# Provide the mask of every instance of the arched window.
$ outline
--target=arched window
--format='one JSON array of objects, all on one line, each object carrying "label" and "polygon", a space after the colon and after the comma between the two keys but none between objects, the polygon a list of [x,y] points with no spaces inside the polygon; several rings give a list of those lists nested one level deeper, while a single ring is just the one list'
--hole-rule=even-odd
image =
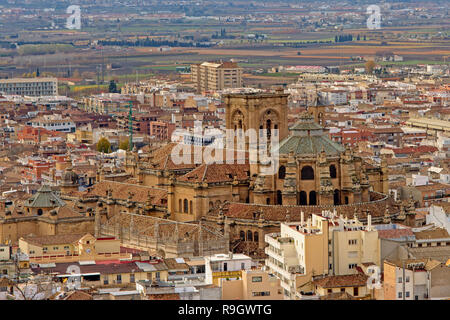
[{"label": "arched window", "polygon": [[309,194],[309,205],[315,205],[317,204],[316,193],[315,191],[311,191]]},{"label": "arched window", "polygon": [[307,205],[307,195],[305,191],[301,191],[300,194],[299,204],[302,205]]},{"label": "arched window", "polygon": [[247,241],[253,241],[252,233],[249,229],[247,232]]},{"label": "arched window", "polygon": [[266,122],[267,133],[267,137],[270,138],[271,134],[271,121],[269,118]]},{"label": "arched window", "polygon": [[269,205],[270,205],[270,201],[271,203],[270,198],[266,198],[266,204]]},{"label": "arched window", "polygon": [[43,210],[42,209],[38,209],[37,212],[37,213],[40,217],[43,213]]},{"label": "arched window", "polygon": [[345,196],[345,204],[349,204],[349,200],[348,196]]},{"label": "arched window", "polygon": [[339,205],[340,203],[339,191],[340,190],[336,189],[334,191],[334,205]]},{"label": "arched window", "polygon": [[240,233],[240,240],[245,241],[245,232],[241,230]]},{"label": "arched window", "polygon": [[183,200],[179,199],[179,212],[182,212],[183,210],[182,205],[182,201]]},{"label": "arched window", "polygon": [[282,205],[282,192],[279,190],[277,190],[277,203],[278,205]]},{"label": "arched window", "polygon": [[189,203],[189,213],[192,214],[193,212],[193,203],[191,200]]},{"label": "arched window", "polygon": [[186,199],[184,199],[184,211],[182,212],[187,213],[188,213],[188,200]]},{"label": "arched window", "polygon": [[330,176],[331,178],[335,178],[337,177],[337,173],[335,165],[332,164],[332,166],[331,164],[329,168],[330,172]]},{"label": "arched window", "polygon": [[304,180],[314,180],[314,171],[312,167],[310,166],[306,166],[302,168],[301,173],[301,179]]},{"label": "arched window", "polygon": [[286,167],[285,166],[281,166],[279,167],[278,178],[281,179],[285,179],[286,169]]},{"label": "arched window", "polygon": [[258,232],[255,231],[253,235],[253,240],[254,242],[258,242],[259,240],[259,236]]}]

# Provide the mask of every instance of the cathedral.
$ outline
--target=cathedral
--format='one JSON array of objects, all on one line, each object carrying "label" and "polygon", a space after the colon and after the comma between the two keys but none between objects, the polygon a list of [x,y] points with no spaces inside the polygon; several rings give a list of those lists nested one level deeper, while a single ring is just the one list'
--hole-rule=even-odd
[{"label": "cathedral", "polygon": [[[302,214],[307,218],[310,214],[330,210],[349,218],[357,215],[363,222],[370,213],[374,222],[378,223],[409,217],[406,206],[395,202],[388,194],[388,177],[385,158],[379,164],[362,158],[353,151],[331,140],[322,124],[322,110],[318,107],[310,107],[307,113],[301,114],[293,126],[287,127],[287,95],[280,91],[269,93],[237,93],[224,95],[226,111],[226,128],[235,130],[262,129],[266,130],[268,142],[275,137],[280,141],[275,150],[279,155],[278,165],[274,174],[267,174],[263,169],[273,163],[250,162],[248,152],[244,152],[243,161],[231,163],[189,163],[175,164],[171,155],[176,143],[169,143],[163,147],[149,152],[129,152],[126,161],[126,172],[134,177],[137,186],[145,186],[151,199],[159,199],[158,205],[146,210],[142,210],[142,214],[183,223],[201,223],[222,234],[229,240],[231,250],[260,256],[264,255],[264,234],[279,231],[280,221],[299,221]],[[246,136],[245,147],[248,148],[250,142]],[[137,206],[145,207],[144,199]],[[188,157],[194,159],[192,148]],[[127,210],[125,205],[121,210]]]}]

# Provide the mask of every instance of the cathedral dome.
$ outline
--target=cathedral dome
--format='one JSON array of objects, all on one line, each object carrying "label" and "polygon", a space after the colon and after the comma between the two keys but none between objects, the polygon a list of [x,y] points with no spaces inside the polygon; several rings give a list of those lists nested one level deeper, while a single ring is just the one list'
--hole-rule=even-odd
[{"label": "cathedral dome", "polygon": [[316,155],[324,151],[326,155],[331,156],[339,155],[346,150],[343,146],[331,140],[323,129],[323,127],[314,121],[314,118],[310,115],[304,112],[296,124],[290,128],[291,134],[279,143],[279,154],[288,154],[291,152],[299,156],[303,155],[307,156]]}]

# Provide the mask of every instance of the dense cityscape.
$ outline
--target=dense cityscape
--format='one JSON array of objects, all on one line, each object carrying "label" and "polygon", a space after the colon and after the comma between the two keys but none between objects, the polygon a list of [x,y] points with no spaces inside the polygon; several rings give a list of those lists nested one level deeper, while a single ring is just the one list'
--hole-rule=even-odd
[{"label": "dense cityscape", "polygon": [[[11,0],[0,2],[0,249],[0,300],[330,300],[450,300],[450,63],[450,31],[448,1],[343,1],[144,1],[53,1]],[[178,314],[190,314],[188,304]]]}]

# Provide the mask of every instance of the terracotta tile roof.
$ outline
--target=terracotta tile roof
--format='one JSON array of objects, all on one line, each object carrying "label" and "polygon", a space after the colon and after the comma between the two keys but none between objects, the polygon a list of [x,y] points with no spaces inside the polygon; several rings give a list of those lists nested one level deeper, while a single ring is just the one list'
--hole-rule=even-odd
[{"label": "terracotta tile roof", "polygon": [[206,182],[210,183],[227,182],[232,182],[234,179],[235,174],[238,181],[247,181],[249,178],[248,171],[249,173],[250,168],[249,164],[203,164],[198,167],[190,172],[179,178],[178,181],[191,182]]},{"label": "terracotta tile roof", "polygon": [[427,191],[444,190],[449,190],[450,192],[450,186],[449,184],[435,183],[434,183],[426,185],[418,186],[413,187],[421,191]]},{"label": "terracotta tile roof", "polygon": [[189,266],[185,263],[178,263],[175,258],[168,258],[164,260],[164,262],[167,266],[169,271],[189,271]]},{"label": "terracotta tile roof", "polygon": [[367,280],[369,277],[363,274],[359,273],[358,274],[346,275],[331,276],[327,276],[323,278],[312,281],[313,284],[324,288],[349,287],[364,286],[367,284]]},{"label": "terracotta tile roof", "polygon": [[406,147],[394,149],[393,148],[393,152],[396,154],[418,154],[429,153],[433,153],[439,150],[437,147],[431,146],[419,146],[415,147]]},{"label": "terracotta tile roof", "polygon": [[407,248],[408,252],[414,257],[418,259],[432,259],[437,260],[444,263],[449,260],[450,254],[450,246],[441,246],[439,247],[435,246],[431,246],[433,247],[427,246],[429,247],[421,247]]},{"label": "terracotta tile roof", "polygon": [[388,239],[397,239],[405,237],[413,236],[414,234],[410,228],[405,228],[407,229],[398,229],[382,230],[378,230],[378,234],[379,238]]},{"label": "terracotta tile roof", "polygon": [[49,245],[64,244],[70,244],[78,242],[85,234],[64,234],[62,235],[57,235],[37,236],[31,235],[22,237],[23,240],[31,244],[39,246]]},{"label": "terracotta tile roof", "polygon": [[[286,221],[286,215],[289,214],[292,221],[299,221],[301,217],[301,212],[303,211],[306,218],[312,214],[312,213],[321,214],[323,210],[331,210],[336,209],[338,215],[342,214],[342,215],[352,219],[356,208],[359,218],[366,218],[366,210],[368,210],[372,217],[383,217],[386,209],[386,203],[389,207],[389,212],[392,214],[398,213],[399,209],[393,202],[391,198],[384,200],[379,200],[377,199],[379,195],[374,193],[371,193],[372,200],[377,200],[367,203],[348,205],[332,206],[328,207],[324,206],[290,206],[268,205],[263,205],[229,202],[225,203],[222,209],[225,216],[234,218],[249,219],[255,219],[254,215],[256,216],[262,212],[264,219],[271,221]],[[207,214],[215,216],[219,215],[220,208],[216,208]]]},{"label": "terracotta tile roof", "polygon": [[415,232],[414,234],[417,240],[423,240],[442,239],[449,239],[450,237],[450,236],[446,229],[442,228],[434,228],[436,229],[420,231],[421,232]]},{"label": "terracotta tile roof", "polygon": [[151,196],[151,204],[161,206],[166,206],[167,200],[167,191],[163,189],[156,188],[138,185],[118,182],[112,181],[102,181],[97,183],[86,192],[84,196],[85,197],[97,196],[103,198],[107,198],[106,194],[107,190],[112,190],[112,198],[118,200],[127,200],[130,192],[133,194],[131,201],[141,203],[145,203],[147,200],[149,192]]}]

